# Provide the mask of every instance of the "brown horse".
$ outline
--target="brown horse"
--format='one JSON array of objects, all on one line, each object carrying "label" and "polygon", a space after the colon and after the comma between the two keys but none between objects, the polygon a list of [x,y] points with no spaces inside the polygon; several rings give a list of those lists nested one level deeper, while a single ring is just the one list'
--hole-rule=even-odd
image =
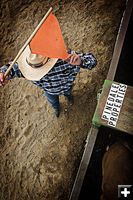
[{"label": "brown horse", "polygon": [[133,185],[133,149],[131,144],[131,146],[126,142],[118,142],[114,144],[113,144],[105,154],[104,154],[102,162],[102,173],[103,177],[102,182],[102,191],[101,200],[118,200],[118,185]]}]

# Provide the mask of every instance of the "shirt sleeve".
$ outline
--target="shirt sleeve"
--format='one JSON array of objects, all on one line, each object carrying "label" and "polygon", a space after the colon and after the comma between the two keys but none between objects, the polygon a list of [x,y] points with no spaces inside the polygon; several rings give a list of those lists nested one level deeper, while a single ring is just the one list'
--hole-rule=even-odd
[{"label": "shirt sleeve", "polygon": [[69,54],[74,54],[75,53],[79,55],[81,59],[81,62],[80,67],[91,70],[93,68],[97,65],[97,60],[95,56],[91,53],[79,53],[74,51],[70,49],[68,51]]},{"label": "shirt sleeve", "polygon": [[82,53],[84,54],[79,54],[81,59],[81,63],[80,67],[91,70],[93,68],[97,65],[97,61],[95,57],[92,53]]},{"label": "shirt sleeve", "polygon": [[[7,77],[8,80],[12,79],[16,77],[20,77],[18,78],[24,77],[18,67],[18,65],[16,62],[11,69],[8,75],[8,79]],[[0,72],[5,73],[10,65],[11,64],[5,64],[7,65],[3,65],[0,69]]]}]

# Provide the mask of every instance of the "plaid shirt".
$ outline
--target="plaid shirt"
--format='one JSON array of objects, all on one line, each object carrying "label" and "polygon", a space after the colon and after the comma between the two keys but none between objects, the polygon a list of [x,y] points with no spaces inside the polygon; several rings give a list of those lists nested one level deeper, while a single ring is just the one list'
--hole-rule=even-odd
[{"label": "plaid shirt", "polygon": [[[57,95],[64,94],[64,92],[70,90],[78,72],[80,71],[80,66],[75,66],[70,64],[63,60],[59,59],[58,60],[52,69],[44,76],[38,81],[32,81],[33,83],[41,88],[45,91],[50,94]],[[87,69],[91,70],[92,68],[96,66],[97,62],[96,59],[93,54],[89,53],[81,53],[80,55],[79,53],[81,60],[81,67]],[[24,77],[19,69],[19,67],[17,63],[15,63],[9,74],[8,79],[11,79],[15,77]],[[8,64],[6,65],[5,65],[0,68],[0,72],[6,73],[5,72],[9,66],[9,64]],[[74,51],[70,51],[69,53],[75,53]]]}]

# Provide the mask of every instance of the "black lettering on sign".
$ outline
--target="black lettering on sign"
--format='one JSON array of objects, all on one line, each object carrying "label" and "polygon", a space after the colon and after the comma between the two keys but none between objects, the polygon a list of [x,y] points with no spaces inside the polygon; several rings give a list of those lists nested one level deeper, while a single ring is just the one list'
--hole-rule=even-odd
[{"label": "black lettering on sign", "polygon": [[114,107],[113,108],[112,110],[115,112],[118,112],[119,114],[119,109]]},{"label": "black lettering on sign", "polygon": [[128,86],[123,84],[117,83],[112,83],[107,99],[102,115],[101,119],[102,118],[105,121],[107,121],[107,123],[109,126],[116,127],[119,116],[123,102],[127,87]]},{"label": "black lettering on sign", "polygon": [[110,97],[108,97],[108,100],[114,102],[114,98]]},{"label": "black lettering on sign", "polygon": [[122,104],[122,100],[116,99],[115,100],[116,102]]},{"label": "black lettering on sign", "polygon": [[114,98],[116,97],[116,94],[110,93],[109,97],[110,96]]},{"label": "black lettering on sign", "polygon": [[103,115],[103,119],[107,120],[110,119],[106,116],[108,115]]}]

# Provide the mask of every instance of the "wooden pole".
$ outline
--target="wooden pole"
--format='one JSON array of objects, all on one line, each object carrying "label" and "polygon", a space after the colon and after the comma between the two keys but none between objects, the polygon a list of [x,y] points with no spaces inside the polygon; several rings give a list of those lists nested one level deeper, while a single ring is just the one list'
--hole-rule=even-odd
[{"label": "wooden pole", "polygon": [[47,18],[51,12],[52,11],[52,7],[50,7],[50,8],[45,15],[38,25],[35,29],[31,35],[20,50],[19,51],[17,55],[11,64],[8,68],[4,75],[4,77],[6,77],[13,66],[22,53],[26,47],[30,42],[36,33],[43,23]]}]

